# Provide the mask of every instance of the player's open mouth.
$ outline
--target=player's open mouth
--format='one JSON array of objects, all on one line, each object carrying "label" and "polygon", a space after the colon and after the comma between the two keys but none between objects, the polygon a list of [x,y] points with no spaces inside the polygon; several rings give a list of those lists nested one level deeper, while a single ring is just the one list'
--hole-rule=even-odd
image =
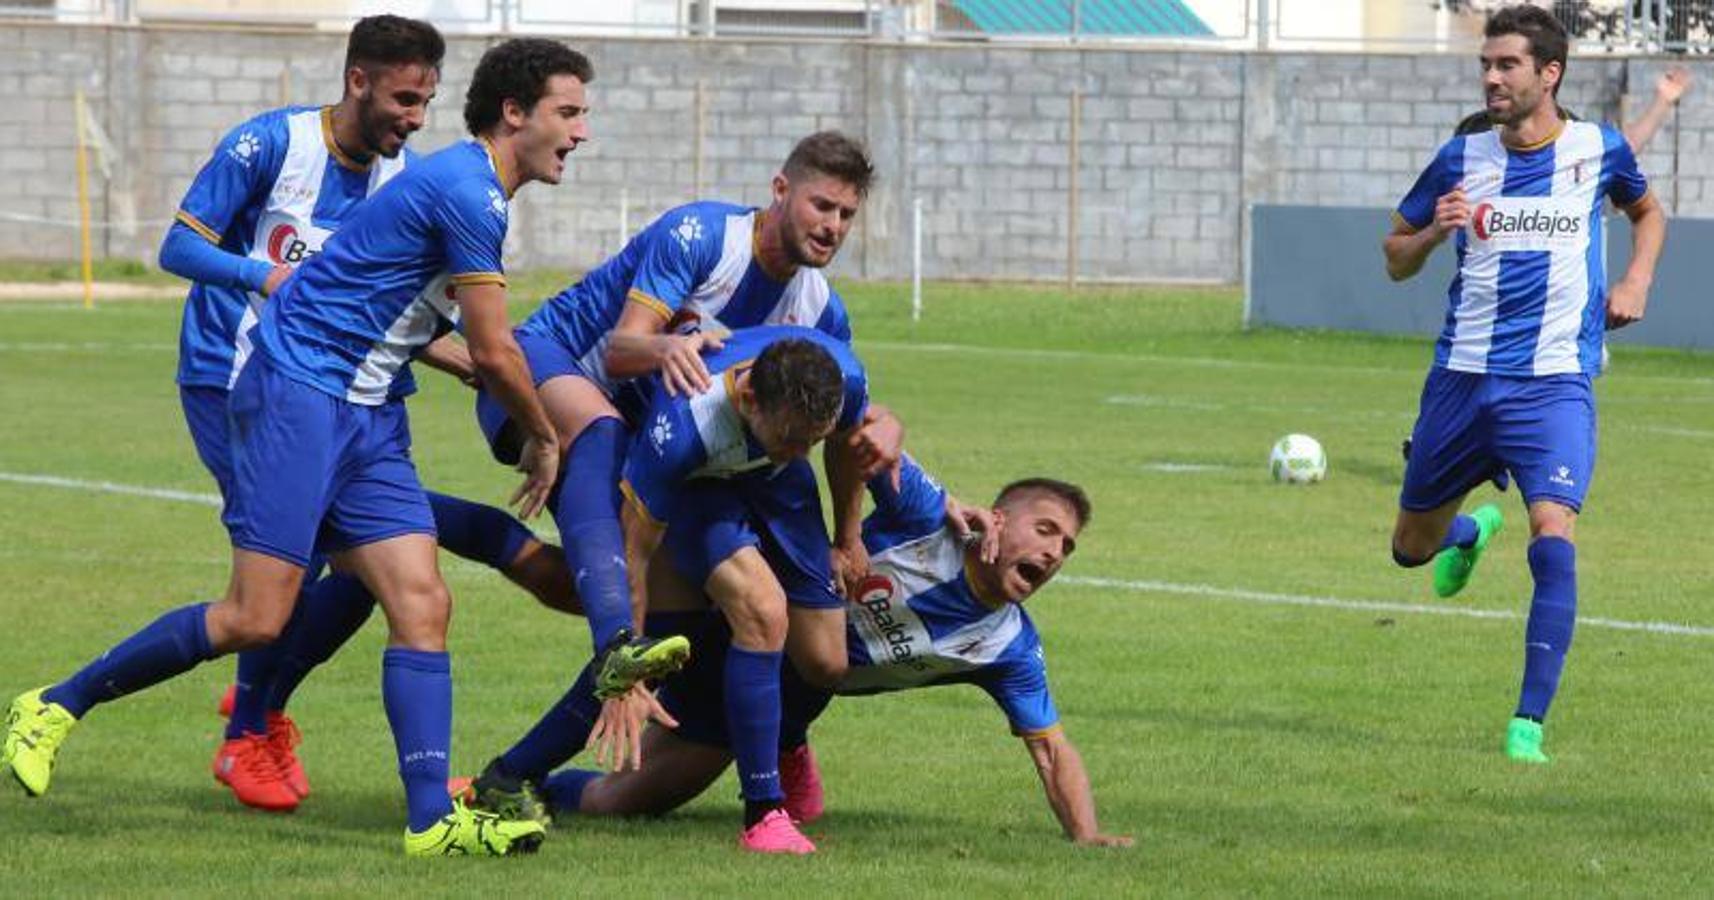
[{"label": "player's open mouth", "polygon": [[1019,576],[1032,588],[1039,587],[1046,577],[1046,569],[1036,564],[1026,561],[1021,561],[1016,564],[1015,568]]},{"label": "player's open mouth", "polygon": [[827,254],[831,254],[835,250],[835,245],[831,240],[812,235],[808,240],[813,248]]}]

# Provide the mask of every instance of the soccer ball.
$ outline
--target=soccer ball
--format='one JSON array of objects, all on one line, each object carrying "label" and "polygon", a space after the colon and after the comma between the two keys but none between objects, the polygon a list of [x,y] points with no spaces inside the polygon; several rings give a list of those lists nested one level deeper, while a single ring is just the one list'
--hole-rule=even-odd
[{"label": "soccer ball", "polygon": [[1320,443],[1312,437],[1301,434],[1288,434],[1274,443],[1270,456],[1270,473],[1276,482],[1291,484],[1309,484],[1322,481],[1326,475],[1327,465],[1326,455]]}]

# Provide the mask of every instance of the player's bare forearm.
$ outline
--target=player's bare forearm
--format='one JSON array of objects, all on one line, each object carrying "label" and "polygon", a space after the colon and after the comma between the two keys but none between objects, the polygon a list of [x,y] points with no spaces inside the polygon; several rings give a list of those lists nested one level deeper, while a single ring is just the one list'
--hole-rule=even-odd
[{"label": "player's bare forearm", "polygon": [[850,546],[861,543],[861,525],[864,496],[866,485],[862,477],[856,451],[852,444],[853,430],[833,434],[825,441],[823,450],[824,462],[834,514],[834,542],[836,546]]},{"label": "player's bare forearm", "polygon": [[1656,97],[1642,115],[1633,121],[1623,126],[1622,133],[1634,154],[1640,154],[1662,126],[1669,115],[1674,104],[1660,97]]},{"label": "player's bare forearm", "polygon": [[1080,755],[1061,730],[1056,729],[1044,735],[1026,738],[1026,743],[1043,785],[1049,804],[1068,838],[1077,843],[1096,846],[1130,846],[1132,841],[1130,837],[1102,834],[1098,826],[1092,790]]},{"label": "player's bare forearm", "polygon": [[1666,215],[1657,198],[1651,191],[1636,203],[1623,209],[1633,226],[1632,256],[1623,279],[1645,287],[1651,284],[1655,268],[1663,248],[1666,232]]},{"label": "player's bare forearm", "polygon": [[528,438],[550,444],[556,441],[554,428],[535,391],[526,360],[512,333],[505,306],[506,298],[504,286],[495,284],[458,286],[457,299],[461,307],[468,350],[474,372],[490,395],[497,401]]},{"label": "player's bare forearm", "polygon": [[478,386],[476,369],[468,349],[459,341],[451,335],[446,335],[428,344],[418,355],[419,360],[430,367],[455,377],[461,382],[470,387]]},{"label": "player's bare forearm", "polygon": [[666,323],[654,309],[635,302],[627,302],[617,323],[610,333],[604,361],[608,374],[615,378],[630,378],[650,374],[660,367],[659,339]]},{"label": "player's bare forearm", "polygon": [[1443,236],[1438,236],[1432,227],[1417,231],[1396,230],[1385,238],[1383,244],[1387,273],[1394,282],[1406,280],[1419,273],[1432,251],[1444,240]]}]

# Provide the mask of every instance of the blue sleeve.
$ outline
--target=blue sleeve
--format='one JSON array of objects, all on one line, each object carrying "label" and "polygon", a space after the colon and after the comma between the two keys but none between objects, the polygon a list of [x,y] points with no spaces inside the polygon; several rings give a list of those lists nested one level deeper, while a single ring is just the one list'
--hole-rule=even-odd
[{"label": "blue sleeve", "polygon": [[641,258],[627,293],[627,301],[640,304],[654,311],[665,321],[670,320],[713,267],[724,237],[693,208],[681,208],[669,212],[639,235]]},{"label": "blue sleeve", "polygon": [[493,283],[505,285],[501,256],[509,211],[507,201],[498,187],[486,178],[466,177],[446,191],[434,208],[434,224],[439,233],[447,271],[454,285]]},{"label": "blue sleeve", "polygon": [[197,283],[243,290],[261,291],[273,267],[263,261],[227,251],[212,243],[190,226],[178,220],[170,227],[160,249],[158,264],[162,269]]},{"label": "blue sleeve", "polygon": [[653,390],[653,400],[634,437],[623,466],[622,489],[656,523],[665,524],[673,519],[673,503],[679,486],[706,461],[706,455],[687,400],[668,395],[657,385]]},{"label": "blue sleeve", "polygon": [[1643,198],[1648,192],[1647,180],[1641,172],[1632,149],[1619,130],[1609,125],[1601,125],[1604,141],[1603,170],[1608,179],[1607,194],[1618,207],[1630,206]]},{"label": "blue sleeve", "polygon": [[1396,218],[1415,230],[1423,229],[1433,222],[1435,205],[1439,197],[1451,190],[1458,182],[1458,175],[1449,161],[1453,153],[1462,154],[1463,137],[1457,137],[1443,146],[1399,204],[1395,212]]},{"label": "blue sleeve", "polygon": [[848,314],[838,294],[832,293],[826,306],[814,326],[817,330],[849,345],[853,339],[853,335]]},{"label": "blue sleeve", "polygon": [[[245,210],[259,202],[276,179],[283,164],[289,138],[283,116],[264,116],[249,120],[226,134],[196,176],[183,198],[175,215],[175,221],[214,246],[220,246],[228,230]],[[193,280],[202,280],[187,272],[168,269]],[[163,268],[167,248],[163,245]]]},{"label": "blue sleeve", "polygon": [[946,490],[931,478],[907,452],[901,461],[899,485],[895,490],[890,472],[883,472],[867,484],[875,508],[863,524],[863,537],[872,554],[897,544],[938,530],[944,526]]},{"label": "blue sleeve", "polygon": [[1032,627],[1027,626],[1027,630],[1019,639],[1021,647],[1011,648],[989,669],[978,683],[1003,710],[1014,734],[1024,737],[1038,736],[1059,726],[1059,717],[1049,689],[1042,647]]},{"label": "blue sleeve", "polygon": [[862,366],[852,358],[840,360],[844,376],[844,389],[841,410],[834,430],[842,432],[856,427],[861,424],[869,403],[866,374]]}]

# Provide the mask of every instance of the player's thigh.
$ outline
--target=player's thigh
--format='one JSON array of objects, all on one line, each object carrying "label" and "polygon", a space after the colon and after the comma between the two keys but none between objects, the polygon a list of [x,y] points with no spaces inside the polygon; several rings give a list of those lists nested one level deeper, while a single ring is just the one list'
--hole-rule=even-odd
[{"label": "player's thigh", "polygon": [[[517,334],[516,338],[525,358],[532,380],[561,440],[563,448],[568,446],[592,420],[603,416],[618,416],[606,394],[597,382],[589,378],[580,361],[565,347],[553,339],[535,335]],[[522,433],[507,411],[489,391],[478,390],[475,405],[476,418],[494,457],[503,464],[514,465],[519,461],[523,439]]]},{"label": "player's thigh", "polygon": [[304,569],[289,561],[271,555],[234,547],[231,578],[223,601],[210,606],[207,617],[207,628],[211,647],[220,653],[262,646],[274,641],[284,629],[291,616],[304,576]]},{"label": "player's thigh", "polygon": [[1439,507],[1429,510],[1418,511],[1401,508],[1398,513],[1392,543],[1395,553],[1402,563],[1414,564],[1426,561],[1440,549],[1440,544],[1463,503],[1464,496],[1460,495]]},{"label": "player's thigh", "polygon": [[667,547],[663,544],[655,549],[646,566],[646,594],[649,613],[666,613],[689,612],[709,609],[709,600],[699,584],[685,578],[673,562]]},{"label": "player's thigh", "polygon": [[827,689],[835,687],[844,677],[849,666],[846,642],[846,614],[844,608],[820,609],[793,605],[788,607],[787,655],[793,666],[810,685]]},{"label": "player's thigh", "polygon": [[592,782],[585,788],[579,812],[591,815],[622,815],[661,814],[681,806],[702,793],[716,781],[731,761],[730,752],[722,747],[685,740],[657,726],[645,732],[642,749],[643,767],[639,770],[608,774]]},{"label": "player's thigh", "polygon": [[744,546],[714,567],[705,583],[707,593],[724,614],[733,633],[733,643],[748,650],[770,652],[784,650],[788,625],[787,600],[779,582],[758,549],[753,546]]},{"label": "player's thigh", "polygon": [[828,536],[813,468],[801,458],[765,478],[752,476],[735,482],[750,514],[750,525],[760,539],[761,550],[792,606],[818,610],[844,610],[844,601],[835,590]]},{"label": "player's thigh", "polygon": [[1555,503],[1573,513],[1580,512],[1594,473],[1596,458],[1596,410],[1592,386],[1587,375],[1557,375],[1538,378],[1508,380],[1503,396],[1495,404],[1495,443],[1527,504],[1533,508],[1542,503]]},{"label": "player's thigh", "polygon": [[782,650],[787,626],[786,601],[783,588],[760,551],[761,539],[752,526],[750,513],[737,487],[729,480],[706,479],[688,482],[681,486],[673,520],[669,523],[662,541],[668,556],[681,578],[698,585],[725,614],[733,630],[735,643],[752,650]]},{"label": "player's thigh", "polygon": [[1401,512],[1431,513],[1449,505],[1498,472],[1502,462],[1491,452],[1485,403],[1484,379],[1489,377],[1433,368],[1425,379],[1399,501]]}]

